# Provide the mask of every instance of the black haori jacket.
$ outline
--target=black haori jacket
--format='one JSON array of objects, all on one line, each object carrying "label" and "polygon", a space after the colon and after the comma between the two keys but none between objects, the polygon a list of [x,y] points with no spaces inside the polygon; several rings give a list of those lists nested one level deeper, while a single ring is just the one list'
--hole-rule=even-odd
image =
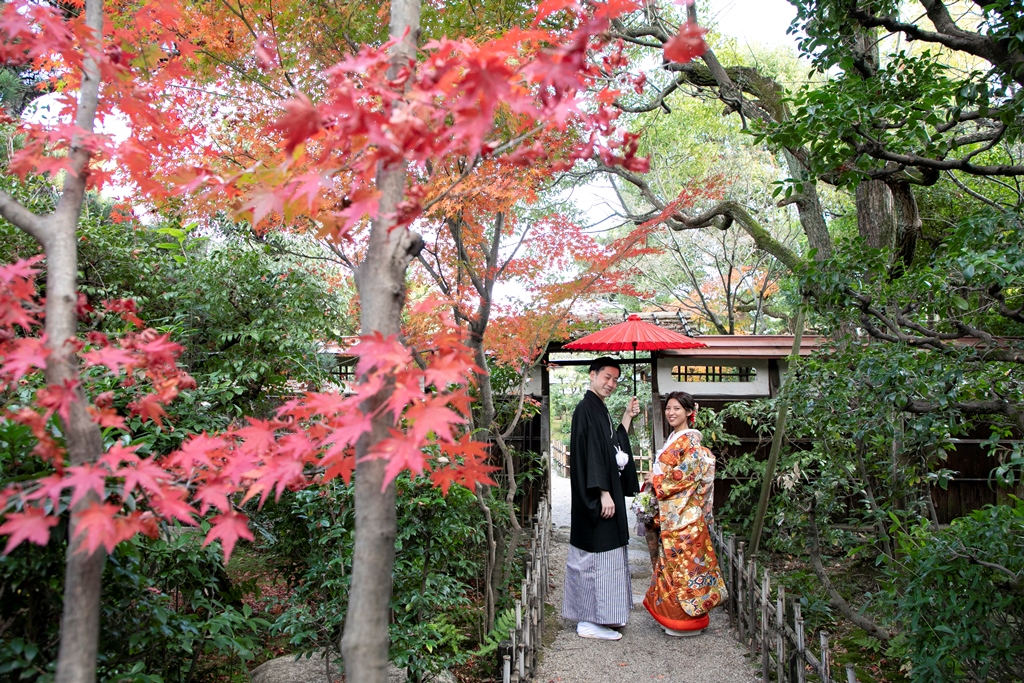
[{"label": "black haori jacket", "polygon": [[[625,496],[635,496],[639,491],[638,479],[627,433],[621,424],[614,424],[605,404],[593,391],[589,390],[574,411],[571,426],[569,463],[572,494],[570,544],[582,550],[593,553],[604,552],[627,545],[629,537]],[[609,519],[601,519],[601,490],[609,491],[615,504],[615,515]],[[615,457],[615,444],[631,456],[622,471],[618,470]]]}]

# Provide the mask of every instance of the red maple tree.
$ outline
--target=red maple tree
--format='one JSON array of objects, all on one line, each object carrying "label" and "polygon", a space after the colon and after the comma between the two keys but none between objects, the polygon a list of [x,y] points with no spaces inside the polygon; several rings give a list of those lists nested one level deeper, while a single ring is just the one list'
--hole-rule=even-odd
[{"label": "red maple tree", "polygon": [[[46,253],[46,301],[35,297],[33,264],[21,262],[3,269],[3,317],[0,381],[8,385],[45,366],[45,382],[32,406],[7,415],[30,426],[53,474],[7,488],[0,496],[9,549],[24,541],[43,542],[58,505],[44,506],[69,495],[71,532],[57,682],[94,680],[100,585],[105,550],[136,533],[151,533],[158,518],[192,524],[198,515],[213,515],[206,542],[220,541],[227,557],[239,538],[252,538],[236,505],[356,470],[357,527],[351,598],[343,643],[347,674],[355,681],[382,681],[386,672],[388,604],[395,537],[394,478],[400,470],[428,471],[440,486],[487,481],[482,451],[457,429],[469,412],[466,386],[478,369],[455,323],[439,324],[425,370],[411,361],[409,350],[398,341],[407,267],[423,245],[411,227],[445,192],[430,171],[460,158],[467,172],[449,181],[456,188],[481,162],[501,157],[520,167],[546,160],[549,152],[535,141],[546,131],[578,130],[580,137],[558,164],[600,156],[604,162],[642,171],[634,137],[616,130],[613,92],[604,86],[602,59],[624,60],[621,46],[606,46],[605,30],[614,16],[639,7],[634,0],[615,0],[586,7],[562,0],[541,3],[533,26],[479,42],[443,38],[418,47],[419,2],[392,1],[389,43],[363,47],[325,72],[325,88],[316,98],[297,91],[283,101],[259,153],[244,164],[211,145],[210,112],[201,110],[203,87],[217,88],[217,76],[201,58],[196,31],[203,13],[176,2],[145,2],[114,8],[108,16],[99,0],[54,7],[20,0],[6,4],[0,17],[1,60],[51,75],[61,115],[50,122],[21,124],[25,143],[9,163],[12,173],[65,173],[56,211],[40,217],[0,191],[0,215],[35,238]],[[104,450],[99,425],[121,426],[107,395],[92,396],[79,368],[84,364],[103,365],[127,382],[145,382],[152,388],[129,407],[147,421],[163,419],[163,406],[191,381],[174,364],[178,346],[151,330],[137,329],[118,338],[78,338],[76,229],[85,193],[114,179],[147,199],[188,196],[195,206],[228,207],[257,226],[302,216],[336,239],[359,238],[365,244],[356,274],[364,333],[356,349],[358,382],[352,394],[315,393],[285,404],[276,417],[221,434],[194,436],[173,453],[141,460],[130,444]],[[262,69],[281,68],[274,36],[259,36],[252,49]],[[124,137],[97,132],[96,122],[117,118],[129,132]],[[140,319],[128,302],[105,307],[135,326]],[[436,443],[445,457],[432,464],[423,456],[426,443]],[[542,20],[560,11],[569,18],[553,29],[541,28]],[[597,86],[608,91],[584,103],[579,94]],[[49,427],[57,416],[65,442],[61,445]],[[148,501],[141,508],[125,509],[128,496]]]}]

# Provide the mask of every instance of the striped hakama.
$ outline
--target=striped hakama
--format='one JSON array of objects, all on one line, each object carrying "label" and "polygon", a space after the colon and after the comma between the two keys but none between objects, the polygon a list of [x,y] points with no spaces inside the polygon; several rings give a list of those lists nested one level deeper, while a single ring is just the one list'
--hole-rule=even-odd
[{"label": "striped hakama", "polygon": [[625,624],[634,604],[629,569],[627,548],[623,546],[606,552],[591,553],[569,545],[564,586],[562,616],[569,621],[584,621],[607,625]]}]

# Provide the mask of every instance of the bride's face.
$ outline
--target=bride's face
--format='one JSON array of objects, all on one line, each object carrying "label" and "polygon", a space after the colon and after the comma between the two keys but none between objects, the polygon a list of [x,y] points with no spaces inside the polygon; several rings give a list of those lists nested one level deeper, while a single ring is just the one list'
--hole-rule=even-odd
[{"label": "bride's face", "polygon": [[665,418],[674,431],[681,428],[686,428],[689,416],[693,411],[687,411],[676,399],[669,399],[666,404],[665,411]]}]

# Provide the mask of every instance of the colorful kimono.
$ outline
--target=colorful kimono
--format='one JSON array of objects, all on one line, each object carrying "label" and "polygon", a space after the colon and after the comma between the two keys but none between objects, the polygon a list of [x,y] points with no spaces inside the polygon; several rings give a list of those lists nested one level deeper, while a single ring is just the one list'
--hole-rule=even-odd
[{"label": "colorful kimono", "polygon": [[704,629],[709,623],[708,613],[724,599],[725,586],[712,544],[709,530],[715,463],[714,456],[706,448],[694,445],[684,432],[676,432],[658,455],[653,471],[652,482],[659,502],[656,523],[660,541],[659,551],[644,605],[658,623],[667,628],[682,631]]}]

